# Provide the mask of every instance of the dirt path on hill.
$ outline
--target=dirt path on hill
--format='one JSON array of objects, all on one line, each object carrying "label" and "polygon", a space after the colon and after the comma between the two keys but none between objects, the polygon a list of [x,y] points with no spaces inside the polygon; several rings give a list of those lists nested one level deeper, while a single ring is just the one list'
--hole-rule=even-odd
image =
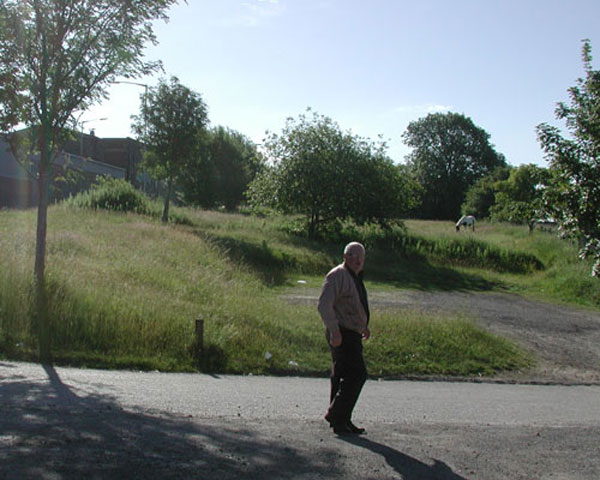
[{"label": "dirt path on hill", "polygon": [[[532,352],[537,362],[535,367],[526,371],[502,373],[490,380],[523,383],[561,384],[600,384],[600,312],[595,310],[558,305],[524,298],[518,295],[499,293],[487,293],[399,290],[390,292],[371,291],[369,297],[372,309],[393,309],[401,314],[402,310],[420,310],[427,314],[437,312],[464,313],[475,319],[477,323],[492,332],[513,340]],[[302,288],[302,292],[286,294],[285,298],[292,303],[311,303],[316,305],[319,289]]]}]

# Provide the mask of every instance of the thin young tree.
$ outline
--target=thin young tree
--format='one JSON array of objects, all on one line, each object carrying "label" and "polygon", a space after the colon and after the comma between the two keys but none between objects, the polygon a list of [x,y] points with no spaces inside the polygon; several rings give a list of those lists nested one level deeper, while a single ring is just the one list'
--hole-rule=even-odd
[{"label": "thin young tree", "polygon": [[207,108],[200,94],[193,91],[181,84],[176,77],[171,77],[170,83],[163,79],[158,85],[142,95],[141,114],[134,116],[133,128],[139,139],[146,147],[144,158],[145,165],[155,178],[166,182],[167,187],[162,218],[163,223],[168,222],[169,205],[175,184],[187,165],[194,161],[199,154],[208,120]]},{"label": "thin young tree", "polygon": [[[166,10],[178,0],[5,0],[0,3],[0,87],[0,127],[4,133],[12,133],[18,125],[25,125],[36,133],[35,148],[39,154],[36,171],[32,173],[37,182],[38,197],[36,243],[34,272],[40,344],[40,355],[44,361],[50,359],[50,335],[46,312],[45,279],[48,192],[54,162],[68,136],[68,130],[75,128],[77,116],[91,105],[106,97],[109,85],[118,78],[135,78],[157,71],[161,62],[148,61],[142,57],[146,43],[157,43],[152,22],[158,19],[167,20]],[[14,155],[23,163],[27,163],[16,143],[12,142]]]}]

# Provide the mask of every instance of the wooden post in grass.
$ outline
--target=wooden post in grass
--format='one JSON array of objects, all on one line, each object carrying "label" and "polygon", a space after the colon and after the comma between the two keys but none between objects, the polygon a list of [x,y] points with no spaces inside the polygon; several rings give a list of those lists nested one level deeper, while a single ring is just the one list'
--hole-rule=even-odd
[{"label": "wooden post in grass", "polygon": [[204,319],[200,317],[195,320],[195,327],[196,345],[198,360],[201,360],[203,355],[203,349],[204,323]]}]

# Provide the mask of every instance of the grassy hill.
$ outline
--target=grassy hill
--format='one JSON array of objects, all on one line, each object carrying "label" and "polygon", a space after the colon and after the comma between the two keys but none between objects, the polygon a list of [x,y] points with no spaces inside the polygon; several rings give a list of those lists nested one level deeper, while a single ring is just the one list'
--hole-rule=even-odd
[{"label": "grassy hill", "polygon": [[510,251],[532,255],[541,262],[543,268],[533,270],[524,275],[510,272],[498,272],[493,269],[478,269],[462,268],[455,264],[456,270],[462,274],[481,276],[496,289],[514,292],[549,301],[554,301],[596,308],[600,307],[600,280],[590,277],[592,262],[579,260],[576,246],[572,241],[560,239],[556,231],[535,230],[530,234],[525,226],[484,222],[478,222],[475,233],[463,230],[459,233],[455,232],[449,222],[409,220],[406,224],[409,234],[438,239],[476,238],[490,245]]},{"label": "grassy hill", "polygon": [[[185,371],[197,370],[238,373],[262,373],[327,374],[329,356],[316,306],[290,305],[280,295],[297,287],[300,278],[310,287],[319,287],[324,274],[340,261],[345,238],[331,244],[310,241],[290,234],[290,218],[265,218],[183,209],[176,211],[186,225],[164,225],[149,216],[86,210],[61,205],[50,207],[47,268],[54,358],[57,362],[78,365]],[[452,223],[408,221],[408,235],[389,237],[368,229],[351,233],[363,236],[368,248],[368,289],[407,288],[485,290],[509,290],[549,298],[598,306],[600,289],[597,280],[589,278],[587,266],[576,261],[575,248],[547,233],[537,232],[528,237],[526,228],[482,224],[475,233],[454,232]],[[480,330],[472,319],[462,316],[423,318],[422,312],[373,311],[373,338],[365,346],[371,373],[383,375],[425,374],[486,375],[505,369],[523,368],[533,360],[509,341]],[[32,315],[32,277],[35,240],[35,211],[0,211],[0,355],[7,358],[36,359],[35,322]],[[199,359],[194,335],[195,319],[204,319],[204,352]]]}]

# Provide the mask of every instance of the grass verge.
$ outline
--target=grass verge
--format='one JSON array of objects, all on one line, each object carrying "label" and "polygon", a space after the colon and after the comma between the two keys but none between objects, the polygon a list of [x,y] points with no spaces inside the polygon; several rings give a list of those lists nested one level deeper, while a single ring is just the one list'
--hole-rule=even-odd
[{"label": "grass verge", "polygon": [[[339,261],[340,245],[317,243],[288,234],[281,226],[285,221],[194,210],[173,210],[186,221],[179,225],[162,226],[157,219],[130,213],[113,213],[54,206],[49,211],[47,272],[54,357],[57,362],[90,367],[252,373],[325,375],[329,367],[329,354],[316,308],[287,304],[279,295],[301,277],[314,287],[319,285],[325,272]],[[541,231],[529,236],[518,228],[479,224],[475,244],[493,245],[506,252],[519,251],[541,260],[545,269],[528,269],[527,275],[498,271],[491,266],[465,266],[450,254],[424,249],[413,255],[376,246],[368,250],[368,288],[411,288],[479,290],[512,289],[572,302],[585,298],[593,307],[600,297],[597,279],[588,279],[583,262],[578,262],[572,246]],[[480,329],[469,318],[408,312],[373,311],[373,337],[365,346],[370,373],[383,376],[426,375],[486,376],[499,371],[526,368],[534,360],[510,342]],[[35,211],[0,211],[0,354],[7,358],[35,360],[37,344],[32,316],[32,278],[35,237]],[[409,232],[426,240],[421,245],[450,245],[456,239],[450,223],[407,222]],[[194,320],[201,317],[205,322],[204,355],[199,359],[194,334]],[[459,241],[468,243],[471,233],[461,232]]]}]

